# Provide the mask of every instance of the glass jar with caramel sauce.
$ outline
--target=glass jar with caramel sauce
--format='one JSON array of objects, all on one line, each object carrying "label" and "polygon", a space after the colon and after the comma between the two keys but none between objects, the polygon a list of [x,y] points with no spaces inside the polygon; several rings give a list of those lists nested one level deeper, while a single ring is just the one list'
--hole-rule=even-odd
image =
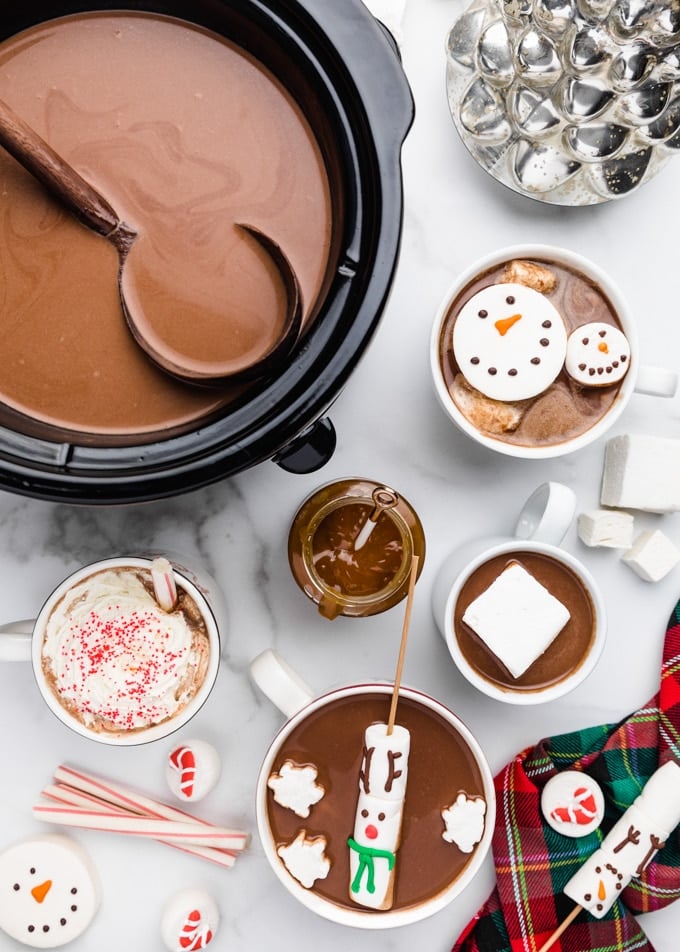
[{"label": "glass jar with caramel sauce", "polygon": [[288,557],[295,581],[306,595],[317,604],[320,614],[331,620],[339,615],[362,617],[382,612],[395,605],[407,595],[413,556],[419,557],[418,576],[422,570],[425,553],[425,537],[420,519],[408,501],[388,486],[368,479],[353,478],[341,480],[322,486],[304,501],[293,520],[288,538]]}]

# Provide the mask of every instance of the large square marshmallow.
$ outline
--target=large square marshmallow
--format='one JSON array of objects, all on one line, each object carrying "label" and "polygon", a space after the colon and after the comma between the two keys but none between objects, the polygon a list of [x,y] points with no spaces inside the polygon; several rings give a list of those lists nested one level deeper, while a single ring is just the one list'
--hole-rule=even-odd
[{"label": "large square marshmallow", "polygon": [[467,607],[462,619],[479,637],[515,678],[519,678],[549,646],[571,618],[568,609],[518,562],[513,562]]},{"label": "large square marshmallow", "polygon": [[611,438],[606,445],[600,500],[601,505],[661,513],[680,511],[680,481],[677,476],[680,471],[680,440],[644,435],[624,435]]}]

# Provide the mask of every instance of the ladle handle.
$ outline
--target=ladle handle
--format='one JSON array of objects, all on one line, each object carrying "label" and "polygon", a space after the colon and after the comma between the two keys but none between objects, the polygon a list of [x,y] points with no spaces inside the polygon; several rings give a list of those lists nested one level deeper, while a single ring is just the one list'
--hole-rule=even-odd
[{"label": "ladle handle", "polygon": [[0,100],[0,144],[28,171],[52,193],[57,195],[76,217],[93,230],[107,238],[121,225],[119,217],[109,203],[74,169],[66,162],[29,126],[4,101]]}]

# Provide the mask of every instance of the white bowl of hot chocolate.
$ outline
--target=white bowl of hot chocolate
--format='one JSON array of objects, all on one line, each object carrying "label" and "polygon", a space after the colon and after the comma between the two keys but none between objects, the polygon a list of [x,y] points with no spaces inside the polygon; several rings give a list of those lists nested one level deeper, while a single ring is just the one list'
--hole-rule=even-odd
[{"label": "white bowl of hot chocolate", "polygon": [[453,422],[476,441],[503,454],[524,458],[556,457],[584,447],[605,433],[618,419],[635,390],[659,396],[672,396],[676,386],[675,374],[660,368],[639,367],[637,330],[628,305],[615,281],[594,263],[568,249],[537,244],[506,247],[474,263],[457,278],[441,304],[432,331],[430,346],[431,373],[440,403]]},{"label": "white bowl of hot chocolate", "polygon": [[115,558],[90,565],[71,575],[49,596],[35,623],[32,644],[33,667],[42,695],[52,711],[75,732],[108,744],[127,746],[159,739],[181,727],[197,712],[211,692],[219,666],[219,636],[216,620],[204,595],[194,583],[175,570],[171,574],[175,587],[173,604],[159,602],[151,571],[152,560],[141,558]]}]

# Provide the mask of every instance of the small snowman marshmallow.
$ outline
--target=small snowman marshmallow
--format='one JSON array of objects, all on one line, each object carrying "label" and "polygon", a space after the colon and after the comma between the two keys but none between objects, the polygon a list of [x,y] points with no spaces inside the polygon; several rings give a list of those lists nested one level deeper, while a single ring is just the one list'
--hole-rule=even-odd
[{"label": "small snowman marshmallow", "polygon": [[459,368],[471,386],[492,399],[509,402],[524,400],[539,395],[551,385],[562,369],[566,355],[567,333],[561,315],[547,297],[534,289],[517,283],[501,283],[484,287],[465,303],[456,319],[453,330],[453,351]]},{"label": "small snowman marshmallow", "polygon": [[197,889],[184,889],[176,894],[166,903],[161,920],[161,933],[164,944],[170,952],[194,952],[207,947],[214,937],[219,923],[219,912],[216,903],[207,892]]},{"label": "small snowman marshmallow", "polygon": [[89,858],[79,845],[69,837],[56,834],[46,834],[21,841],[0,853],[0,928],[15,940],[33,948],[44,949],[61,946],[77,938],[89,926],[99,907],[100,893],[98,878]]},{"label": "small snowman marshmallow", "polygon": [[622,331],[612,325],[602,322],[592,322],[576,328],[568,337],[565,367],[570,377],[582,386],[601,387],[620,382],[627,372],[630,364],[630,345]]},{"label": "small snowman marshmallow", "polygon": [[204,741],[193,739],[178,745],[170,751],[166,764],[166,778],[171,791],[178,799],[185,801],[198,801],[207,795],[214,787],[219,779],[221,764],[218,752],[212,745]]}]

